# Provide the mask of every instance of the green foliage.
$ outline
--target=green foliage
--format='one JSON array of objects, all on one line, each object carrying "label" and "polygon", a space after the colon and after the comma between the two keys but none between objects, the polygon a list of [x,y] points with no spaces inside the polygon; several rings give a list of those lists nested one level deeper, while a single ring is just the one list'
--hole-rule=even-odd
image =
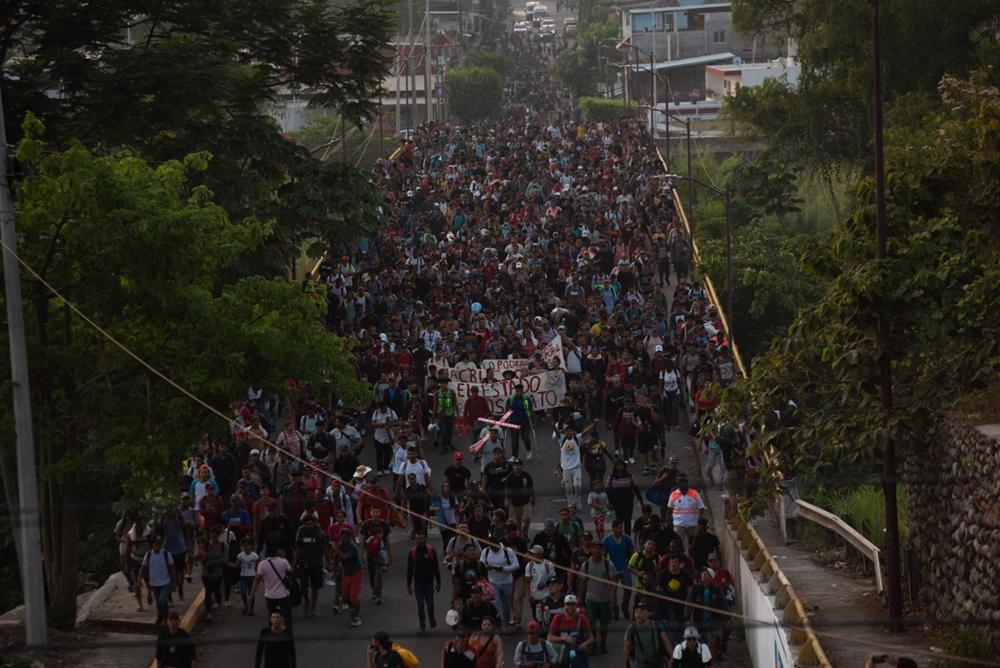
[{"label": "green foliage", "polygon": [[[376,116],[392,20],[385,1],[330,3],[325,0],[278,0],[266,3],[249,3],[232,0],[201,4],[169,0],[155,3],[141,0],[51,11],[51,3],[40,0],[18,0],[7,14],[14,18],[0,36],[0,61],[5,63],[4,99],[14,142],[19,123],[29,109],[45,122],[50,142],[59,147],[74,141],[101,152],[123,150],[158,164],[203,151],[214,157],[197,176],[233,221],[259,215],[262,207],[270,207],[275,189],[288,185],[290,178],[317,169],[317,159],[283,137],[264,107],[278,103],[282,92],[310,90],[312,105],[337,109],[356,125]],[[302,212],[273,218],[274,233],[236,268],[242,274],[283,272],[291,258],[297,257],[302,238],[318,237],[321,231],[309,228],[311,218]],[[337,209],[343,192],[366,186],[353,179],[335,188],[320,187],[298,200],[323,198],[325,208]],[[367,222],[341,214],[343,237],[353,236]],[[316,188],[320,183],[304,179],[304,187]]]},{"label": "green foliage", "polygon": [[[792,163],[825,169],[870,163],[870,138],[872,134],[872,9],[869,0],[847,0],[835,3],[819,0],[736,0],[733,4],[734,26],[745,35],[765,35],[782,43],[787,36],[796,39],[803,69],[797,91],[775,82],[754,88],[743,88],[726,106],[731,116],[764,136]],[[971,0],[962,3],[961,11],[943,11],[936,1],[881,2],[881,26],[883,91],[888,109],[910,106],[909,94],[932,95],[943,74],[964,76],[983,66],[1000,64],[1000,49],[996,48],[995,27],[1000,15],[1000,5],[992,0]]]},{"label": "green foliage", "polygon": [[476,50],[469,53],[464,56],[463,65],[467,67],[483,67],[493,70],[503,77],[506,77],[513,65],[513,61],[510,57],[495,51]]},{"label": "green foliage", "polygon": [[[246,255],[255,251],[273,232],[273,225],[254,218],[232,221],[196,177],[209,167],[208,156],[194,155],[153,167],[133,155],[97,156],[78,144],[60,153],[40,139],[40,124],[30,116],[16,154],[25,176],[15,187],[21,257],[112,335],[190,391],[221,410],[244,392],[247,382],[277,388],[290,376],[342,393],[350,401],[365,396],[344,341],[324,331],[320,324],[326,305],[282,278],[253,277],[223,280]],[[176,491],[176,465],[207,426],[225,432],[225,425],[95,332],[36,281],[26,276],[24,298],[37,443],[41,465],[41,495],[45,500],[42,536],[51,599],[49,618],[56,625],[72,624],[81,554],[80,536],[93,530],[110,531],[110,496],[141,509],[146,517],[156,510],[151,501]],[[6,423],[2,456],[11,456],[12,433]],[[100,566],[88,558],[84,568]]]},{"label": "green foliage", "polygon": [[[928,115],[918,130],[890,132],[887,138],[887,187],[888,259],[875,260],[873,182],[863,181],[856,192],[857,210],[838,227],[829,245],[812,247],[804,257],[804,271],[827,288],[815,305],[802,309],[783,337],[754,361],[751,381],[725,397],[731,410],[752,406],[745,418],[763,432],[755,447],[768,461],[769,470],[804,474],[864,466],[876,460],[891,437],[906,456],[920,457],[924,444],[935,438],[944,416],[962,394],[994,380],[1000,364],[1000,304],[995,286],[1000,284],[1000,194],[992,185],[1000,176],[1000,91],[978,75],[967,81],[946,77],[940,86],[942,112]],[[880,308],[888,314],[891,335],[886,351],[892,361],[895,412],[887,418],[879,404],[877,323]],[[773,419],[776,409],[784,413],[780,429]],[[788,400],[794,400],[798,408],[789,411]]]},{"label": "green foliage", "polygon": [[[831,511],[856,529],[869,540],[881,549],[884,549],[885,513],[885,498],[881,488],[873,485],[864,485],[834,496],[829,505]],[[904,494],[897,494],[898,515],[901,519],[901,543],[906,543]]]},{"label": "green foliage", "polygon": [[493,116],[501,106],[504,88],[504,78],[494,70],[484,67],[462,67],[448,71],[445,76],[446,97],[450,113],[465,122],[475,122]]},{"label": "green foliage", "polygon": [[591,96],[597,93],[597,85],[606,74],[609,80],[613,80],[614,67],[607,64],[618,62],[620,56],[614,49],[613,43],[619,32],[621,26],[613,19],[608,18],[597,20],[598,16],[607,16],[600,13],[595,14],[593,20],[583,21],[585,13],[581,8],[581,23],[572,47],[562,50],[557,57],[550,65],[550,73],[570,90],[574,97]]},{"label": "green foliage", "polygon": [[578,100],[578,106],[585,121],[592,121],[609,122],[621,119],[624,116],[638,116],[639,108],[622,100],[596,97],[583,97]]}]

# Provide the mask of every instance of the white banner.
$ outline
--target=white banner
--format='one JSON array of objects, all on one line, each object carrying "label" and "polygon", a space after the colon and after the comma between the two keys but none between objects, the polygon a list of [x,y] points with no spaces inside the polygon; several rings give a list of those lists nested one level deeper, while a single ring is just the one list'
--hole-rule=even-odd
[{"label": "white banner", "polygon": [[448,387],[455,391],[458,403],[457,415],[463,414],[465,401],[471,394],[471,387],[477,387],[480,395],[489,401],[491,413],[495,415],[502,414],[508,397],[514,396],[516,385],[523,385],[525,394],[532,398],[535,412],[557,407],[566,393],[565,373],[561,371],[548,371],[528,374],[518,378],[485,383],[481,382],[467,382],[459,380],[451,380]]},{"label": "white banner", "polygon": [[[565,371],[566,367],[561,336],[557,335],[545,346],[540,350],[546,369],[552,370],[559,369]],[[492,369],[498,372],[509,370],[515,371],[527,368],[531,362],[531,359],[490,359],[482,360],[481,365],[483,369]]]}]

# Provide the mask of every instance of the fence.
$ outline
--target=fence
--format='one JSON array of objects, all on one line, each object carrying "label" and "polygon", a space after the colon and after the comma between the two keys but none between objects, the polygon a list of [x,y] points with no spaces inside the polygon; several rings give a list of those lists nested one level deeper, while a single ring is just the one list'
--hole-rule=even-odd
[{"label": "fence", "polygon": [[[726,529],[727,552],[739,562],[734,575],[737,579],[743,615],[759,622],[747,626],[746,638],[753,665],[759,668],[767,667],[816,666],[827,668],[832,666],[814,632],[804,608],[793,588],[756,532],[740,514],[732,514]],[[758,623],[772,619],[772,624]]]},{"label": "fence", "polygon": [[[883,575],[880,562],[880,549],[838,516],[824,509],[797,498],[794,502],[795,516],[812,522],[824,528],[834,532],[852,546],[873,564],[877,590],[881,594],[884,590]],[[793,501],[782,496],[782,506]],[[782,509],[782,516],[786,515]]]},{"label": "fence", "polygon": [[[800,665],[816,666],[828,668],[832,666],[812,628],[802,602],[756,532],[739,512],[729,513],[726,527],[724,551],[730,563],[739,564],[733,573],[738,583],[742,612],[748,618],[756,620],[772,620],[771,624],[751,623],[746,630],[747,644],[755,667],[773,666],[782,668]],[[671,189],[675,206],[686,233],[691,241],[693,261],[698,264],[700,256],[686,212],[676,189]],[[710,277],[704,274],[702,280],[727,333],[729,329],[728,319]],[[747,377],[747,371],[735,341],[730,341],[732,355],[741,376]],[[658,158],[666,171],[668,166],[657,148]]]}]

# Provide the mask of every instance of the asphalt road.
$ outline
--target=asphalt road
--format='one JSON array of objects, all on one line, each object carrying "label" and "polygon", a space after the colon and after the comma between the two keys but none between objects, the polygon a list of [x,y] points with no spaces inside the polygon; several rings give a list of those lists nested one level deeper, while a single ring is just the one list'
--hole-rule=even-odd
[{"label": "asphalt road", "polygon": [[[412,543],[400,529],[393,536],[397,560],[385,575],[382,606],[373,605],[366,578],[362,590],[361,627],[350,628],[348,613],[332,613],[332,589],[323,589],[315,617],[301,617],[301,607],[295,611],[294,624],[298,664],[302,666],[364,666],[366,648],[373,633],[378,630],[388,631],[394,640],[414,652],[424,666],[439,667],[442,647],[454,634],[442,624],[449,605],[450,582],[446,579],[435,601],[439,627],[419,637],[415,601],[405,593],[405,561],[399,557],[407,553]],[[252,665],[258,634],[267,622],[259,600],[257,616],[249,618],[241,615],[238,595],[234,593],[234,607],[225,609],[211,622],[202,624],[196,634],[200,667],[223,668]],[[537,503],[534,507],[529,542],[547,517],[556,518],[558,509],[566,504],[561,487],[553,472],[559,455],[551,436],[551,423],[536,424],[535,457],[524,466],[535,480]],[[700,477],[690,439],[683,430],[667,434],[668,455],[678,455],[681,469],[694,481]],[[622,647],[626,620],[612,622],[608,643],[610,654],[590,658],[592,668],[618,667],[622,665]],[[730,651],[722,665],[739,668],[750,665],[744,646],[735,637],[730,644]],[[449,462],[449,456],[433,453],[428,456],[436,486]],[[506,665],[511,667],[515,647],[524,634],[503,636]],[[565,3],[557,14],[555,0],[548,0],[547,5],[561,33],[564,18],[570,16]],[[373,447],[369,443],[362,456],[363,464],[374,465]],[[432,528],[429,543],[441,554],[441,540]],[[644,489],[652,479],[638,475],[641,467],[635,466],[637,478]],[[513,0],[511,9],[524,11],[525,0]],[[606,442],[612,436],[602,429]],[[526,604],[524,620],[530,619]],[[470,469],[478,465],[468,461]]]}]

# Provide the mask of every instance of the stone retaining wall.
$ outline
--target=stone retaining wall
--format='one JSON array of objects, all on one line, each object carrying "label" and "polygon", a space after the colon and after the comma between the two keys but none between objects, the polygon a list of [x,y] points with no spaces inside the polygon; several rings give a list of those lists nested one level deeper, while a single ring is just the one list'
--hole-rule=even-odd
[{"label": "stone retaining wall", "polygon": [[[954,419],[947,424],[945,437],[937,439],[924,457],[909,457],[905,467],[908,523],[911,541],[919,560],[921,602],[936,616],[943,619],[972,619],[992,622],[993,644],[1000,650],[1000,554],[1000,441],[989,438],[966,422]],[[968,630],[977,633],[988,628],[969,625]]]}]

